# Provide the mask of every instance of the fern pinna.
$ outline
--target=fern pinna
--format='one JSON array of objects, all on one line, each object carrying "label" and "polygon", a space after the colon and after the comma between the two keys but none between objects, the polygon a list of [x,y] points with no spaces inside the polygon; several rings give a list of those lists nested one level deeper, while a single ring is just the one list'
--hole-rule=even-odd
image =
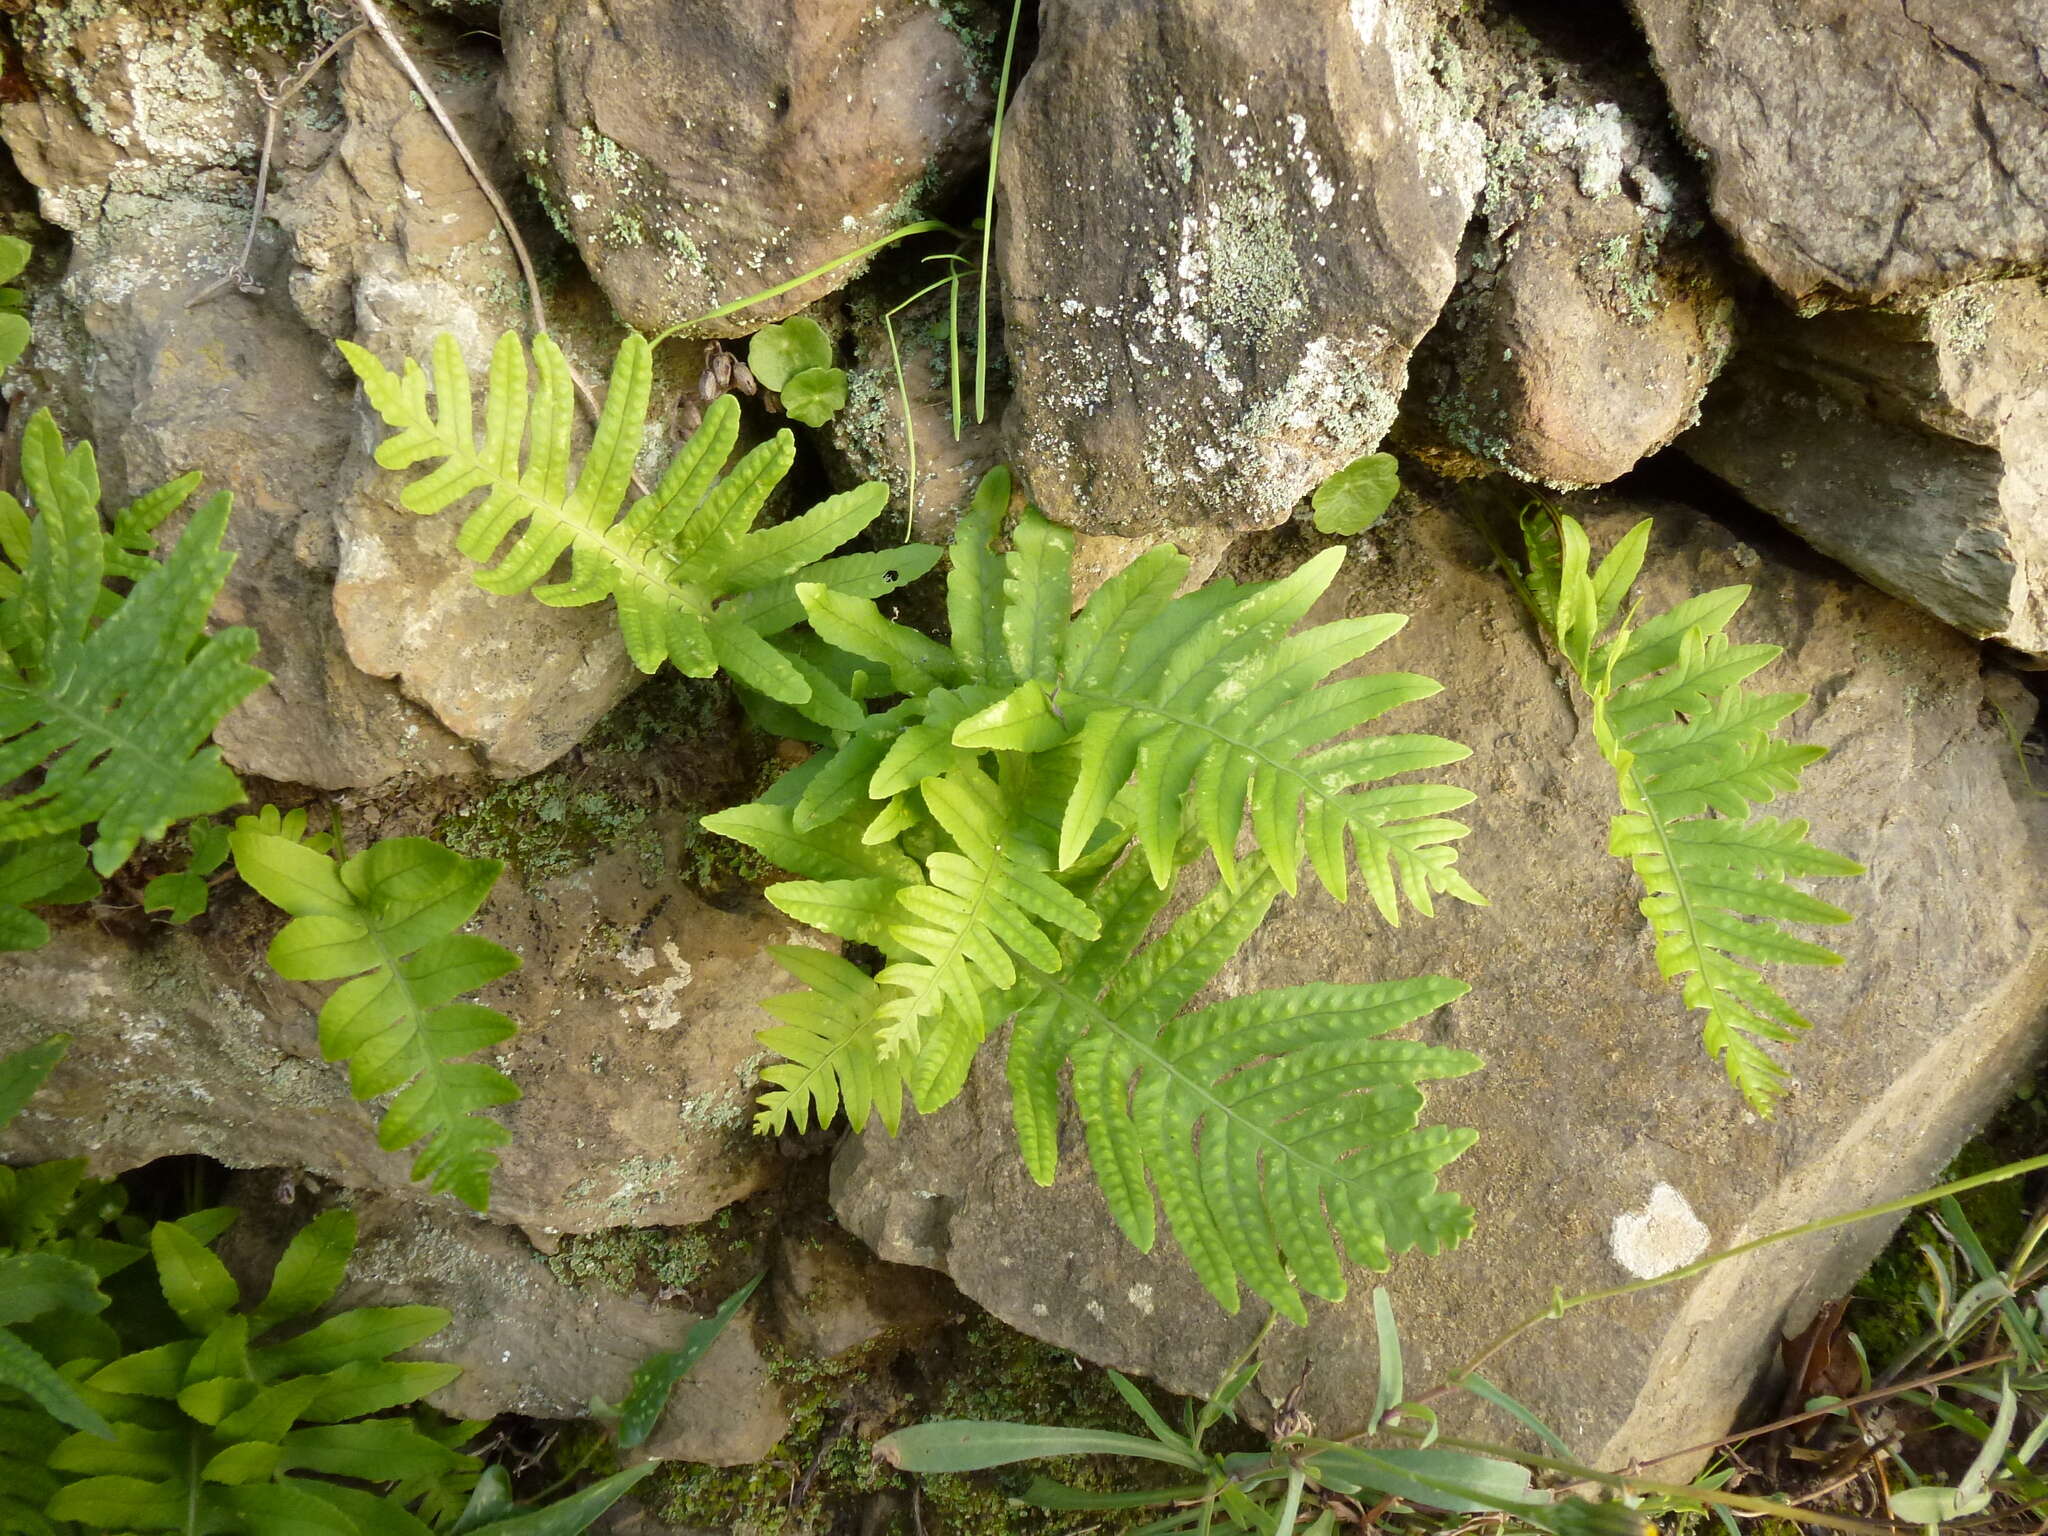
[{"label": "fern pinna", "polygon": [[[550,606],[579,606],[614,599],[625,645],[638,668],[652,674],[667,660],[689,676],[706,677],[721,667],[749,688],[788,705],[805,706],[820,678],[780,637],[804,619],[793,589],[802,581],[861,598],[880,596],[929,569],[938,553],[923,547],[824,559],[872,523],[886,505],[887,488],[875,482],[832,497],[800,516],[758,531],[752,524],[795,460],[794,437],[784,429],[723,472],[739,435],[739,405],[729,394],[714,402],[654,489],[622,512],[644,436],[653,372],[649,341],[630,333],[621,345],[588,451],[571,481],[575,398],[568,363],[545,333],[532,342],[532,391],[525,347],[508,331],[492,352],[482,443],[475,437],[470,376],[456,342],[445,334],[434,343],[432,379],[409,358],[400,377],[359,346],[339,342],[369,401],[395,433],[376,450],[377,463],[398,471],[438,458],[440,467],[411,481],[401,497],[408,510],[428,516],[484,492],[463,523],[457,546],[474,562],[498,561],[474,577],[483,589],[502,595],[527,591]],[[538,586],[566,553],[567,579]]]},{"label": "fern pinna", "polygon": [[[1446,815],[1472,797],[1450,786],[1385,781],[1463,758],[1467,749],[1434,736],[1350,733],[1438,685],[1407,673],[1328,679],[1401,628],[1398,616],[1347,619],[1290,633],[1335,576],[1344,551],[1328,550],[1285,579],[1178,594],[1189,562],[1170,547],[1152,550],[1071,611],[1071,535],[1027,508],[999,552],[1010,479],[1000,470],[986,479],[956,533],[946,591],[951,639],[943,644],[891,620],[871,601],[806,583],[795,589],[811,624],[804,655],[833,688],[773,718],[824,747],[756,802],[705,819],[799,877],[767,893],[788,914],[882,955],[874,975],[839,957],[792,947],[776,954],[808,990],[769,1001],[780,1023],[761,1037],[779,1055],[757,1125],[767,1131],[846,1113],[896,1129],[905,1095],[927,1112],[958,1094],[982,1040],[1015,1014],[1010,1061],[1019,1139],[1034,1177],[1052,1179],[1059,1075],[1069,1069],[1097,1176],[1123,1229],[1143,1248],[1155,1239],[1154,1186],[1185,1252],[1213,1293],[1234,1310],[1240,1281],[1291,1315],[1302,1316],[1300,1293],[1344,1294],[1328,1231],[1334,1225],[1354,1259],[1383,1267],[1389,1250],[1455,1243],[1466,1223],[1462,1202],[1434,1190],[1433,1172],[1469,1143],[1466,1132],[1415,1131],[1421,1080],[1472,1070],[1473,1057],[1378,1037],[1454,998],[1463,988],[1440,981],[1288,989],[1181,1014],[1307,864],[1340,900],[1354,871],[1389,922],[1442,896],[1481,901],[1455,870],[1453,842],[1468,830]],[[1220,878],[1210,894],[1168,918],[1181,871],[1209,850]],[[1241,859],[1237,833],[1249,819],[1258,852]]]},{"label": "fern pinna", "polygon": [[1826,748],[1774,740],[1773,729],[1807,702],[1806,694],[1752,692],[1741,684],[1783,654],[1777,645],[1736,644],[1725,631],[1751,590],[1737,585],[1700,594],[1641,622],[1622,608],[1645,558],[1652,523],[1639,521],[1594,568],[1585,529],[1571,517],[1533,506],[1521,515],[1527,567],[1516,583],[1591,703],[1597,744],[1615,772],[1623,812],[1612,819],[1609,852],[1630,862],[1647,894],[1640,907],[1656,935],[1656,960],[1663,977],[1680,980],[1685,1005],[1704,1011],[1703,1044],[1757,1114],[1769,1116],[1788,1076],[1765,1044],[1793,1042],[1811,1023],[1757,971],[1755,963],[1836,965],[1839,955],[1786,931],[1782,923],[1843,924],[1850,914],[1789,884],[1791,878],[1859,876],[1862,865],[1811,843],[1805,820],[1755,816],[1752,807],[1798,789],[1802,770],[1825,755]]},{"label": "fern pinna", "polygon": [[250,887],[293,918],[269,945],[268,962],[285,979],[315,981],[349,978],[328,997],[319,1014],[319,1040],[325,1060],[349,1060],[352,1092],[359,1101],[397,1091],[379,1124],[379,1145],[391,1151],[425,1140],[411,1173],[480,1211],[487,1210],[491,1175],[509,1132],[481,1112],[521,1097],[513,1081],[488,1063],[457,1060],[515,1035],[515,1021],[492,1008],[456,1000],[519,967],[516,955],[483,937],[459,931],[479,910],[503,868],[497,861],[468,858],[423,838],[385,839],[342,863],[303,839],[304,818],[288,819],[271,831],[255,818],[244,818],[229,840],[238,874]]},{"label": "fern pinna", "polygon": [[100,478],[90,443],[67,448],[47,411],[37,411],[23,434],[21,472],[35,515],[10,495],[0,494],[0,784],[14,791],[0,795],[0,950],[33,947],[47,939],[48,929],[24,904],[83,900],[97,890],[76,834],[91,826],[90,864],[102,877],[121,867],[142,840],[160,838],[173,822],[221,810],[243,799],[242,787],[208,740],[219,721],[267,677],[248,663],[258,644],[254,632],[238,626],[207,634],[209,612],[235,558],[220,547],[230,505],[224,494],[199,505],[166,558],[153,558],[155,530],[193,492],[198,476],[187,476],[141,498],[102,527]]}]

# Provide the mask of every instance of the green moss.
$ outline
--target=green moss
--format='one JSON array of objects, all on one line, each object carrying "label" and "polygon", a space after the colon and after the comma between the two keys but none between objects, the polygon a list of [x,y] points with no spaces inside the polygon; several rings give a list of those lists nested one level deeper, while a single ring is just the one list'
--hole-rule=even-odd
[{"label": "green moss", "polygon": [[619,1229],[568,1236],[545,1263],[564,1284],[601,1288],[623,1295],[654,1288],[689,1292],[717,1266],[725,1251],[715,1240],[708,1223],[696,1227]]},{"label": "green moss", "polygon": [[433,833],[437,839],[467,856],[497,858],[510,866],[523,884],[540,882],[590,862],[595,856],[637,836],[645,845],[643,853],[658,865],[662,853],[649,825],[650,813],[645,806],[626,802],[603,790],[578,786],[570,772],[556,769],[494,790],[441,819]]}]

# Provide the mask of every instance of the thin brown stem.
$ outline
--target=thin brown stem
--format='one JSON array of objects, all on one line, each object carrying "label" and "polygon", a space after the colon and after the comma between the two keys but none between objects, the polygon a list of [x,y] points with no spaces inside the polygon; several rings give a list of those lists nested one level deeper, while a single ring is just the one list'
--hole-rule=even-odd
[{"label": "thin brown stem", "polygon": [[1840,1400],[1823,1408],[1810,1410],[1712,1440],[1642,1460],[1635,1465],[1647,1466],[1689,1455],[1716,1450],[1789,1427],[1834,1414],[1839,1410],[1856,1407],[1942,1382],[2013,1358],[2010,1351],[1988,1360],[1976,1360],[1894,1385],[1876,1388],[1856,1396]]},{"label": "thin brown stem", "polygon": [[250,271],[250,261],[267,204],[269,172],[274,150],[276,132],[284,106],[305,88],[341,47],[366,29],[360,24],[325,46],[299,74],[282,86],[274,96],[264,96],[266,115],[249,225],[241,251],[226,273],[200,290],[187,303],[188,310],[205,302],[232,285],[245,294],[260,294],[261,290]]}]

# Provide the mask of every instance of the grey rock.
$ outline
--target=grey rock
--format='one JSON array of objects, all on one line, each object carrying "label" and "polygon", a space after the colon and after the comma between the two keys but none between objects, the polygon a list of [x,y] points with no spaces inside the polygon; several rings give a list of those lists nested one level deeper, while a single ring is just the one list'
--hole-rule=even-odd
[{"label": "grey rock", "polygon": [[2035,656],[2048,655],[2048,291],[2036,281],[2016,280],[1956,288],[1915,313],[1847,312],[1759,327],[1712,395],[1699,426],[1680,440],[1681,450],[1820,550],[1969,635],[1997,640]]},{"label": "grey rock", "polygon": [[[969,27],[922,0],[832,0],[832,4],[629,1],[594,10],[562,0],[513,0],[502,9],[507,68],[505,95],[518,150],[556,217],[626,322],[648,331],[683,321],[846,256],[932,207],[984,149],[993,94],[976,63],[978,8]],[[736,336],[791,313],[860,275],[854,263],[747,311],[746,318],[709,323],[701,334]]]},{"label": "grey rock", "polygon": [[1392,421],[1410,353],[1449,295],[1458,243],[1482,180],[1480,131],[1432,72],[1440,18],[1419,0],[1344,7],[1299,0],[1252,9],[1220,0],[1054,0],[1043,8],[1039,55],[1019,88],[1005,131],[997,251],[1015,395],[1004,429],[1032,497],[1052,518],[1086,532],[1135,536],[1190,523],[1239,530],[1276,524],[1322,479],[1377,446]]},{"label": "grey rock", "polygon": [[[631,846],[528,892],[501,880],[478,930],[520,953],[525,967],[478,996],[514,1017],[522,1030],[495,1058],[526,1096],[498,1112],[514,1138],[494,1179],[492,1218],[548,1234],[699,1221],[773,1181],[779,1166],[768,1143],[749,1134],[761,999],[788,986],[762,948],[799,937],[777,916],[710,909],[673,882],[647,876]],[[0,1143],[11,1159],[87,1155],[101,1174],[131,1168],[166,1155],[198,1152],[237,1168],[292,1166],[353,1189],[431,1199],[407,1178],[411,1157],[376,1149],[374,1107],[350,1101],[345,1066],[319,1061],[314,1018],[325,990],[276,981],[259,957],[281,920],[252,897],[210,919],[207,940],[179,929],[136,949],[87,922],[63,928],[48,949],[0,959],[0,1052],[65,1029],[77,1039],[61,1069]]]},{"label": "grey rock", "polygon": [[[1441,775],[1479,791],[1460,865],[1493,903],[1385,928],[1361,902],[1339,907],[1317,889],[1282,905],[1216,985],[1224,992],[1309,982],[1452,974],[1474,989],[1417,1032],[1481,1054],[1486,1070],[1431,1092],[1428,1122],[1477,1127],[1482,1139],[1444,1175],[1477,1208],[1476,1234],[1448,1257],[1401,1256],[1386,1277],[1406,1345],[1410,1392],[1439,1379],[1550,1297],[1620,1285],[1641,1268],[1924,1186],[2041,1044],[2048,976],[2038,865],[2048,841],[2048,811],[2027,795],[1969,642],[1858,583],[1771,561],[1684,509],[1609,503],[1591,524],[1602,546],[1642,510],[1658,514],[1644,591],[1652,610],[1686,593],[1739,580],[1756,586],[1736,631],[1788,647],[1771,684],[1813,692],[1791,731],[1833,748],[1788,809],[1814,822],[1816,840],[1869,863],[1868,878],[1823,884],[1858,920],[1825,936],[1847,960],[1839,970],[1784,969],[1777,978],[1817,1027],[1787,1052],[1799,1085],[1773,1122],[1752,1118],[1700,1048],[1697,1022],[1656,974],[1631,872],[1604,854],[1613,778],[1483,546],[1448,509],[1428,507],[1375,528],[1316,616],[1398,609],[1416,617],[1374,662],[1426,672],[1446,684],[1441,696],[1401,710],[1389,729],[1435,731],[1469,742],[1475,755]],[[1070,1120],[1057,1184],[1034,1187],[1017,1157],[998,1045],[985,1053],[962,1098],[893,1139],[851,1137],[834,1167],[835,1211],[886,1260],[942,1267],[968,1296],[1016,1328],[1185,1392],[1206,1392],[1259,1326],[1256,1302],[1234,1319],[1220,1314],[1168,1240],[1140,1256],[1111,1225]],[[1488,1366],[1489,1377],[1554,1423],[1580,1456],[1599,1466],[1678,1449],[1721,1432],[1773,1354],[1781,1325],[1794,1331],[1859,1273],[1887,1234],[1876,1222],[1718,1268],[1705,1283],[1657,1290],[1545,1323]],[[1363,1429],[1376,1368],[1367,1274],[1342,1304],[1312,1304],[1309,1329],[1280,1328],[1265,1347],[1279,1391],[1313,1358],[1304,1405],[1326,1436]],[[1242,577],[1292,568],[1305,551],[1292,533],[1241,543],[1231,566]]]},{"label": "grey rock", "polygon": [[2040,268],[2048,259],[2048,77],[2040,62],[2048,40],[2048,12],[2038,0],[1904,0],[1896,6],[1833,5],[1821,0],[1758,0],[1739,6],[1712,0],[1633,0],[1681,128],[1706,162],[1715,214],[1743,255],[1795,303],[1865,302]]}]

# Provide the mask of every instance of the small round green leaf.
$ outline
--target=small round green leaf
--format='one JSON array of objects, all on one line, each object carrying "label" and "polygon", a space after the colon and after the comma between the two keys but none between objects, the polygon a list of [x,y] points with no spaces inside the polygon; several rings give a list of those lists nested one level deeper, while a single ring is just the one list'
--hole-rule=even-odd
[{"label": "small round green leaf", "polygon": [[838,368],[821,367],[806,369],[790,378],[781,392],[781,403],[788,417],[813,427],[822,426],[832,415],[845,406],[847,398],[847,375]]},{"label": "small round green leaf", "polygon": [[1314,526],[1323,533],[1336,536],[1350,536],[1373,526],[1385,512],[1399,489],[1398,466],[1393,454],[1375,453],[1358,459],[1319,486],[1312,496]]},{"label": "small round green leaf", "polygon": [[799,316],[764,328],[752,337],[749,345],[748,365],[760,385],[780,393],[793,377],[808,370],[828,368],[832,361],[832,346],[822,327],[808,316]]}]

